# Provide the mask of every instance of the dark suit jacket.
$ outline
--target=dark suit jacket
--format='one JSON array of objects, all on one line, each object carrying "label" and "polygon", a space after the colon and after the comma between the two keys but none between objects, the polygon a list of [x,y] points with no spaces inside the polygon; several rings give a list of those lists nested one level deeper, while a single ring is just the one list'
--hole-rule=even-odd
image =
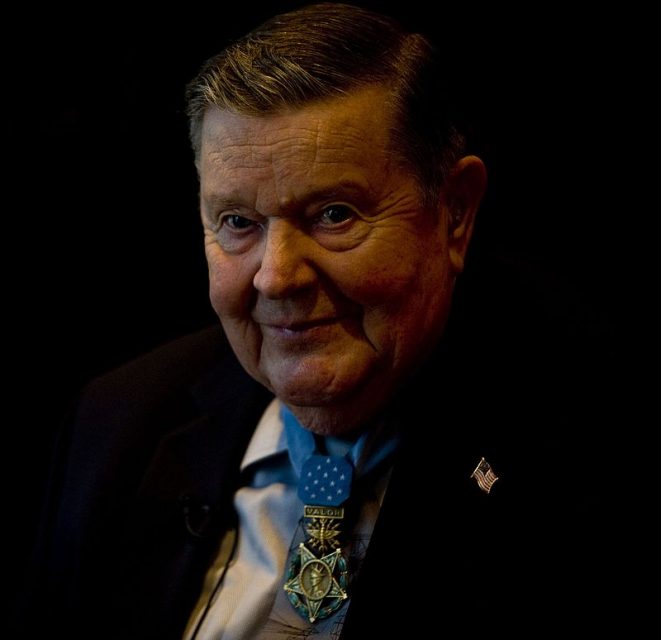
[{"label": "dark suit jacket", "polygon": [[[400,421],[405,436],[362,571],[352,588],[352,599],[342,638],[426,637],[469,637],[490,633],[533,638],[613,627],[620,617],[620,556],[612,532],[619,514],[599,429],[597,406],[613,410],[609,397],[603,397],[606,375],[591,353],[582,358],[562,322],[528,290],[523,304],[519,286],[512,296],[485,287],[477,297],[459,296],[442,344],[418,374],[406,384],[386,412]],[[66,638],[179,638],[200,591],[202,580],[224,529],[233,521],[231,499],[239,481],[238,466],[253,430],[272,396],[243,372],[217,326],[165,346],[91,383],[82,393],[73,416],[60,438],[24,610],[25,637],[62,632]],[[483,493],[469,476],[483,455],[500,478],[489,496]]]}]

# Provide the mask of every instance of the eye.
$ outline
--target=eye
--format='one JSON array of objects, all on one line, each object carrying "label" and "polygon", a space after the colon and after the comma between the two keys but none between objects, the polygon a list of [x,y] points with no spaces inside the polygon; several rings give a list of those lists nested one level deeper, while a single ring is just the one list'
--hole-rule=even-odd
[{"label": "eye", "polygon": [[339,225],[353,218],[355,215],[352,209],[345,205],[331,205],[326,207],[320,215],[319,219],[322,224],[330,226]]},{"label": "eye", "polygon": [[216,223],[213,228],[213,237],[222,250],[228,254],[238,254],[249,250],[259,239],[264,226],[264,219],[256,212],[247,207],[228,208],[217,213]]},{"label": "eye", "polygon": [[223,216],[220,221],[220,226],[226,226],[235,231],[241,231],[249,228],[255,223],[250,219],[240,215],[236,214],[228,214]]}]

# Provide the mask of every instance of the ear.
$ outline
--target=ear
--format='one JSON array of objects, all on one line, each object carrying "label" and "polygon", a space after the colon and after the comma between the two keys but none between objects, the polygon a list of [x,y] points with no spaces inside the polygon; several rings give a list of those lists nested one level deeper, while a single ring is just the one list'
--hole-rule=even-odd
[{"label": "ear", "polygon": [[451,266],[457,275],[463,271],[465,258],[474,227],[475,216],[485,191],[487,179],[486,169],[481,159],[475,156],[466,156],[459,160],[448,177],[444,189],[444,201],[448,214],[448,247]]}]

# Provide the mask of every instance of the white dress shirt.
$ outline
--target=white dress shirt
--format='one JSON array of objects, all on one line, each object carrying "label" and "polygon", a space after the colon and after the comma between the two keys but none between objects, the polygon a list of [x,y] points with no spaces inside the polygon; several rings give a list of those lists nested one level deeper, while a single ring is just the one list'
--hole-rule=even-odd
[{"label": "white dress shirt", "polygon": [[[201,595],[188,623],[184,636],[184,640],[238,640],[308,638],[313,625],[299,615],[286,599],[283,588],[285,571],[290,552],[305,537],[300,523],[304,507],[297,494],[297,479],[287,454],[287,441],[280,413],[280,403],[276,398],[266,409],[250,442],[241,464],[241,471],[252,475],[248,483],[235,493],[234,504],[238,519],[238,531],[229,531],[221,540],[217,554],[207,573]],[[374,494],[364,501],[359,518],[348,544],[352,567],[359,568],[376,521],[390,471],[383,474],[374,488]],[[348,601],[339,611],[326,620],[314,622],[313,637],[320,639],[338,637],[348,606]]]}]

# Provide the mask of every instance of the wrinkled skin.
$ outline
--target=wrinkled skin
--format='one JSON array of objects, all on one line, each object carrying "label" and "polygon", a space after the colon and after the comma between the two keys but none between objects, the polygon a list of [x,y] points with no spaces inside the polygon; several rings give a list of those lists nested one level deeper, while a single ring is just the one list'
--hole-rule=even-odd
[{"label": "wrinkled skin", "polygon": [[285,402],[305,426],[320,434],[342,435],[357,429],[384,408],[399,384],[428,353],[439,338],[447,318],[454,281],[461,267],[485,181],[483,164],[475,157],[462,158],[445,188],[437,211],[424,210],[417,181],[389,149],[390,112],[384,87],[372,87],[275,115],[249,116],[212,108],[205,114],[198,166],[201,184],[201,208],[210,278],[210,298],[235,352],[246,371]]}]

